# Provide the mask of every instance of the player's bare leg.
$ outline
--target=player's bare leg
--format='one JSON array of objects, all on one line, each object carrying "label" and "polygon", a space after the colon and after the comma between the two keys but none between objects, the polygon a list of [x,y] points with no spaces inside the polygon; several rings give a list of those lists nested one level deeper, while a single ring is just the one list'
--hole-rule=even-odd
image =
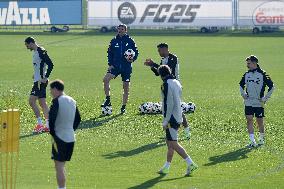
[{"label": "player's bare leg", "polygon": [[169,141],[169,143],[171,147],[172,148],[185,160],[187,164],[187,168],[185,176],[189,176],[192,172],[193,171],[197,169],[198,167],[192,160],[183,147],[176,141]]},{"label": "player's bare leg", "polygon": [[31,95],[29,99],[29,103],[34,113],[37,120],[37,124],[36,127],[35,127],[33,132],[38,133],[40,133],[44,131],[44,128],[41,116],[40,117],[40,112],[39,108],[37,104],[38,97],[34,96]]},{"label": "player's bare leg", "polygon": [[264,127],[264,119],[262,118],[256,118],[256,120],[259,130],[259,140],[258,145],[260,146],[264,144],[265,137],[265,133],[263,132],[265,132]]},{"label": "player's bare leg", "polygon": [[170,144],[169,141],[166,141],[168,149],[167,154],[167,162],[171,163],[173,158],[174,152],[174,150]]},{"label": "player's bare leg", "polygon": [[182,115],[183,120],[182,124],[184,127],[185,136],[188,141],[190,138],[190,129],[188,121],[184,113]]},{"label": "player's bare leg", "polygon": [[49,110],[48,106],[46,102],[46,99],[44,98],[40,98],[38,99],[40,107],[42,108],[43,112],[46,122],[46,128],[49,128],[49,116],[48,118],[49,114]]},{"label": "player's bare leg", "polygon": [[125,114],[126,105],[128,101],[129,97],[129,94],[130,82],[123,82],[123,97],[122,101],[123,99],[121,110],[122,115],[124,112]]},{"label": "player's bare leg", "polygon": [[251,143],[246,147],[251,148],[256,146],[256,144],[254,136],[254,132],[253,119],[253,115],[246,115],[247,124],[247,128],[249,135]]},{"label": "player's bare leg", "polygon": [[104,90],[106,98],[104,102],[101,106],[101,107],[110,106],[111,106],[110,95],[110,80],[114,79],[116,77],[113,74],[109,73],[108,73],[104,76],[103,80],[104,88]]},{"label": "player's bare leg", "polygon": [[115,76],[110,73],[108,73],[104,76],[103,80],[104,86],[104,91],[106,96],[110,96],[110,80],[112,80]]},{"label": "player's bare leg", "polygon": [[171,147],[172,148],[184,159],[188,157],[188,155],[183,147],[176,141],[169,141],[169,143]]},{"label": "player's bare leg", "polygon": [[40,112],[39,108],[37,104],[38,97],[34,96],[31,95],[29,99],[29,104],[31,107],[36,117],[36,118],[40,118]]},{"label": "player's bare leg", "polygon": [[167,155],[167,160],[164,165],[158,172],[160,174],[168,174],[169,172],[170,165],[172,161],[174,153],[174,150],[168,140],[166,140],[167,148],[168,146]]},{"label": "player's bare leg", "polygon": [[54,161],[55,163],[56,176],[59,189],[60,188],[65,188],[66,186],[65,168],[65,162]]}]

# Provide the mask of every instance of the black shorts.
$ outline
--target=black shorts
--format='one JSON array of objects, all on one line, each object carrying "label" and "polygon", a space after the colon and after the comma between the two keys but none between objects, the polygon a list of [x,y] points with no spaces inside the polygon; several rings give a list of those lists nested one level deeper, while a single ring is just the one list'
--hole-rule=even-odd
[{"label": "black shorts", "polygon": [[48,83],[49,82],[44,83],[36,82],[35,81],[30,94],[32,96],[35,96],[39,98],[46,98],[46,90]]},{"label": "black shorts", "polygon": [[180,124],[176,121],[174,117],[172,116],[170,119],[168,127],[166,130],[166,139],[169,141],[177,141],[178,139],[178,130],[180,126]]},{"label": "black shorts", "polygon": [[120,75],[121,75],[122,81],[125,82],[130,82],[131,74],[131,72],[123,72],[120,70],[116,68],[114,68],[112,69],[107,71],[107,73],[109,73],[115,76],[115,78]]},{"label": "black shorts", "polygon": [[51,159],[62,162],[69,161],[70,161],[73,153],[74,146],[74,142],[67,143],[63,141],[56,136],[54,136],[53,139],[52,150],[52,154]]},{"label": "black shorts", "polygon": [[259,107],[245,106],[245,115],[252,115],[256,117],[257,118],[261,118],[265,117],[264,113],[264,109],[263,107]]}]

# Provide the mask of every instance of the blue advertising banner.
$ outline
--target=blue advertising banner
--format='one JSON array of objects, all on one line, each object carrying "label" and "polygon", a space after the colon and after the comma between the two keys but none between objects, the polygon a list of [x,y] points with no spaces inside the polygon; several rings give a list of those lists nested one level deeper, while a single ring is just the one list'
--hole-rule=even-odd
[{"label": "blue advertising banner", "polygon": [[69,24],[73,25],[78,24],[82,24],[82,4],[81,0],[61,0],[57,1],[0,1],[0,25],[8,25],[6,26],[13,25],[56,25],[61,24],[59,25]]}]

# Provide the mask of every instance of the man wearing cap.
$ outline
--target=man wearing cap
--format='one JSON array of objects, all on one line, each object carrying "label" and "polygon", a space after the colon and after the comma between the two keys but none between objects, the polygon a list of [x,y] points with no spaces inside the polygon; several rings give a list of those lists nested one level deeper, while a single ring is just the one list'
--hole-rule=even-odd
[{"label": "man wearing cap", "polygon": [[[105,96],[106,96],[105,100],[101,107],[111,106],[110,91],[110,80],[115,79],[120,74],[122,79],[123,85],[123,100],[121,108],[121,114],[125,113],[126,109],[126,105],[128,101],[130,81],[132,70],[132,63],[137,59],[138,55],[138,50],[134,40],[127,34],[127,26],[121,23],[117,28],[118,32],[116,36],[112,39],[109,45],[107,53],[108,53],[108,69],[106,74],[103,79]],[[128,60],[124,55],[124,53],[131,48],[135,52],[135,56]]]},{"label": "man wearing cap", "polygon": [[[260,146],[264,144],[264,122],[263,118],[265,117],[264,112],[264,105],[268,100],[272,94],[274,90],[274,86],[273,82],[270,77],[265,71],[261,69],[258,63],[258,58],[252,54],[251,56],[247,57],[246,60],[248,70],[243,76],[239,83],[241,96],[243,97],[245,106],[245,117],[246,115],[248,134],[249,132],[250,143],[246,146],[249,148]],[[256,121],[259,129],[259,140],[257,145],[255,140],[254,133],[253,119],[254,115],[256,117]],[[265,95],[265,89],[268,85],[268,91]]]}]

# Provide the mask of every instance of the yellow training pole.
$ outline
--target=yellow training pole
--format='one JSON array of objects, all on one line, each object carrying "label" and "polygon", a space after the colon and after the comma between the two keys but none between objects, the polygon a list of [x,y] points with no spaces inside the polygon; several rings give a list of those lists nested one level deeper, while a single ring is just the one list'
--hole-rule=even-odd
[{"label": "yellow training pole", "polygon": [[1,163],[1,170],[2,188],[5,189],[15,189],[16,187],[17,166],[18,162],[19,148],[20,121],[20,115],[19,110],[15,109],[9,109],[1,112],[0,117],[0,141]]}]

